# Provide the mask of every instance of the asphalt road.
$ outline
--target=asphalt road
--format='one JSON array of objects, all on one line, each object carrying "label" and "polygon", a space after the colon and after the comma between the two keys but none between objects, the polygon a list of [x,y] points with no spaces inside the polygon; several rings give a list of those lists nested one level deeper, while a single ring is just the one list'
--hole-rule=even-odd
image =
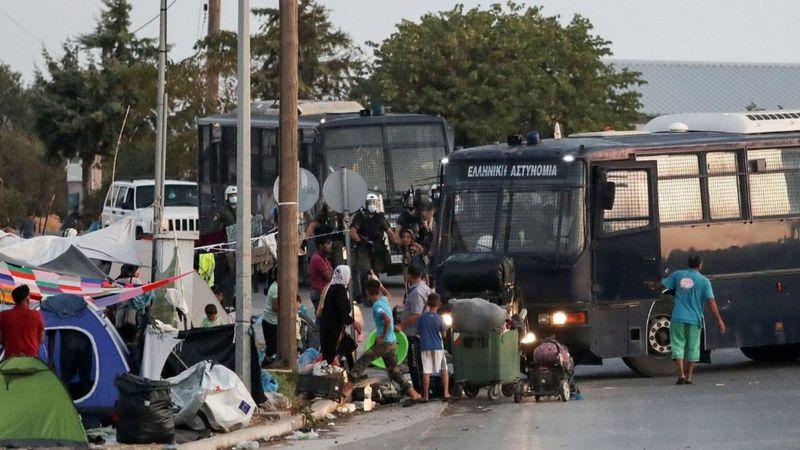
[{"label": "asphalt road", "polygon": [[[547,400],[537,403],[530,397],[517,404],[507,397],[490,403],[483,390],[476,399],[463,401],[446,407],[441,414],[430,414],[431,405],[399,409],[383,409],[357,420],[339,422],[334,435],[320,441],[283,443],[294,448],[324,448],[335,447],[351,449],[554,449],[785,449],[800,448],[800,363],[772,365],[751,362],[737,350],[723,350],[712,353],[713,364],[698,366],[693,385],[675,386],[675,378],[641,378],[632,373],[619,359],[609,360],[602,366],[578,366],[575,375],[584,400],[566,402]],[[396,303],[402,302],[402,282],[391,280],[390,287]],[[364,309],[365,329],[373,328],[370,311]],[[408,413],[419,407],[419,413]]]},{"label": "asphalt road", "polygon": [[649,379],[636,377],[618,360],[610,360],[602,367],[578,367],[578,381],[584,400],[564,403],[553,400],[536,403],[530,398],[517,405],[510,399],[503,398],[496,402],[489,402],[482,391],[478,400],[463,401],[450,407],[439,419],[402,433],[377,436],[361,447],[351,445],[347,448],[493,449],[714,449],[779,449],[800,448],[800,388],[796,385],[800,374],[800,364],[768,366],[751,363],[737,349],[713,353],[714,364],[697,369],[693,385],[676,386],[672,378]]}]

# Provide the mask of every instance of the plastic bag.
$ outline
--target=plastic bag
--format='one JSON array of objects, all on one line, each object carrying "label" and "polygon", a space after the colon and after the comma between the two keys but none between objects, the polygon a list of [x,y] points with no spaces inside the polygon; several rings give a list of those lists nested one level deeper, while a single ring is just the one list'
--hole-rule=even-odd
[{"label": "plastic bag", "polygon": [[262,389],[264,393],[273,392],[277,392],[279,385],[277,379],[272,376],[266,369],[261,369],[261,377]]},{"label": "plastic bag", "polygon": [[297,366],[301,369],[309,365],[313,365],[317,361],[322,354],[314,348],[309,348],[304,351],[298,356],[298,362]]},{"label": "plastic bag", "polygon": [[201,430],[205,428],[204,422],[200,417],[201,412],[213,430],[226,432],[248,426],[257,405],[241,381],[234,372],[221,365],[207,361],[203,361],[194,365],[180,374],[167,380],[173,385],[172,394],[174,402],[180,409],[175,418],[175,423],[179,425],[185,425],[194,430]]},{"label": "plastic bag", "polygon": [[116,376],[115,385],[119,391],[119,398],[116,409],[119,416],[117,427],[117,441],[126,444],[146,444],[153,443],[168,444],[173,442],[175,438],[170,391],[170,383],[165,381],[147,379],[126,373]]},{"label": "plastic bag", "polygon": [[448,302],[452,306],[453,328],[455,331],[471,333],[488,334],[498,334],[502,332],[504,327],[507,316],[507,311],[499,306],[481,298],[472,298],[470,299],[453,299]]}]

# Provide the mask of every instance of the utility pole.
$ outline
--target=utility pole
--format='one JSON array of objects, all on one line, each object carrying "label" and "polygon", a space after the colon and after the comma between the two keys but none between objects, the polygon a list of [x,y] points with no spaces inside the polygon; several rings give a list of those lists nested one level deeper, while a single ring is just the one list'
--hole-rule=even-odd
[{"label": "utility pole", "polygon": [[167,35],[167,0],[161,0],[160,13],[158,60],[157,112],[156,133],[155,164],[154,191],[154,208],[153,237],[151,267],[151,282],[156,281],[158,270],[158,262],[163,249],[163,242],[161,237],[163,228],[164,193],[165,179],[166,143],[166,124],[165,87],[166,57],[167,49],[166,45]]},{"label": "utility pole", "polygon": [[298,111],[297,107],[298,93],[298,37],[297,0],[279,0],[280,25],[280,54],[279,59],[280,81],[280,171],[278,208],[278,243],[279,329],[279,352],[284,367],[293,369],[296,364],[296,322],[295,301],[297,295],[298,261],[298,233],[297,229],[298,207],[297,199],[298,181]]},{"label": "utility pole", "polygon": [[237,101],[238,105],[237,120],[237,188],[239,201],[236,208],[236,359],[236,373],[247,388],[251,387],[250,366],[250,338],[247,333],[250,322],[252,301],[251,270],[251,131],[250,118],[251,114],[250,97],[250,11],[249,0],[239,0],[238,23],[238,71]]},{"label": "utility pole", "polygon": [[[207,57],[206,64],[206,99],[209,106],[216,109],[218,103],[219,89],[219,72],[214,66],[213,68],[211,62]],[[220,30],[221,0],[208,0],[208,24],[207,37],[212,37]]]}]

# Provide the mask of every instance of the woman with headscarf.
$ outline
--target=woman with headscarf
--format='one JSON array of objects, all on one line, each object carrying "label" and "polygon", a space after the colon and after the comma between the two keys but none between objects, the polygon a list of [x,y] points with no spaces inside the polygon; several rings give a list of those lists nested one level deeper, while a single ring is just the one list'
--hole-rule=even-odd
[{"label": "woman with headscarf", "polygon": [[336,359],[340,342],[345,332],[346,326],[352,324],[360,334],[361,324],[353,319],[351,312],[351,303],[349,298],[348,287],[351,280],[351,272],[349,266],[341,265],[336,267],[332,275],[331,281],[325,290],[325,294],[321,301],[319,315],[320,338],[322,354],[326,361],[331,365]]}]

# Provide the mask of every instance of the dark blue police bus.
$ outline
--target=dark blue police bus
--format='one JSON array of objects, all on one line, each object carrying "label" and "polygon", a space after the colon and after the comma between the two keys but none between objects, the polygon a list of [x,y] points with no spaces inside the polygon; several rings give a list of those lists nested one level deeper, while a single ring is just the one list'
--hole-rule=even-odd
[{"label": "dark blue police bus", "polygon": [[600,364],[604,358],[623,357],[627,365],[640,374],[653,376],[672,373],[669,333],[672,298],[652,290],[650,285],[671,271],[685,267],[689,254],[700,254],[729,332],[722,335],[715,326],[703,327],[703,359],[709,361],[710,350],[737,347],[753,360],[795,360],[800,358],[800,111],[776,111],[727,114],[695,114],[664,116],[652,120],[643,132],[589,133],[562,139],[489,145],[453,152],[443,171],[441,218],[435,261],[440,263],[451,255],[491,253],[509,256],[515,264],[517,298],[528,311],[528,323],[538,336],[554,335],[569,346],[579,364]]},{"label": "dark blue police bus", "polygon": [[[440,171],[440,161],[450,152],[452,139],[444,119],[437,116],[418,114],[383,113],[381,108],[364,109],[356,102],[342,101],[322,102],[300,101],[298,122],[299,134],[299,165],[311,171],[322,185],[328,173],[346,166],[364,177],[371,192],[382,193],[390,222],[395,222],[401,211],[401,196],[411,188],[425,189],[436,181]],[[200,193],[200,228],[203,233],[211,228],[211,217],[224,206],[224,191],[227,186],[236,184],[236,113],[228,113],[198,119],[198,181]],[[279,173],[278,159],[279,118],[277,105],[270,102],[254,102],[251,118],[251,173],[253,214],[263,214],[266,218],[273,205],[273,185]]]}]

